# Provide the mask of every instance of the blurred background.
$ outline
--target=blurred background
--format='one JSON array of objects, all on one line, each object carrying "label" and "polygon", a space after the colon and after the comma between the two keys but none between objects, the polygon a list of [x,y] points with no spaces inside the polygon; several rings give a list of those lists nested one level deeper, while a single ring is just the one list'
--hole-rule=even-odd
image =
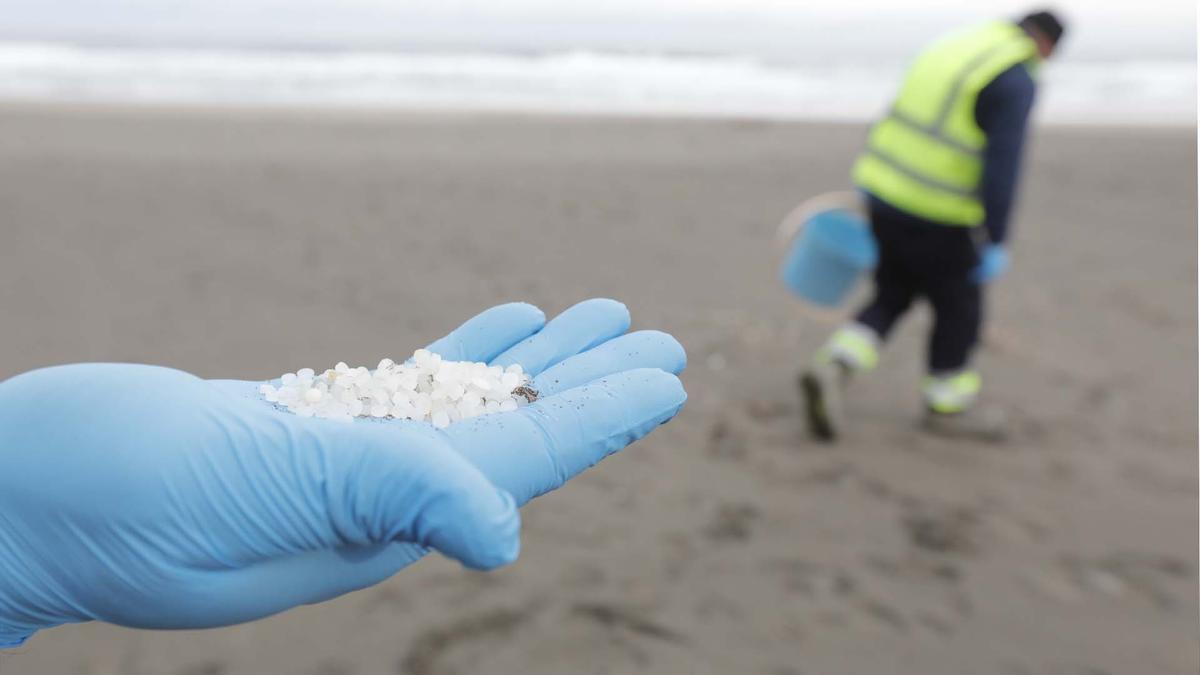
[{"label": "blurred background", "polygon": [[[5,42],[0,48],[0,94],[10,98],[97,101],[340,106],[389,105],[413,108],[675,115],[747,115],[783,118],[868,119],[881,109],[914,51],[946,28],[991,16],[1017,16],[1030,7],[1006,0],[972,2],[859,0],[830,4],[719,0],[617,0],[600,4],[520,0],[499,6],[478,0],[439,3],[312,0],[289,2],[72,0],[37,3],[5,1]],[[1153,0],[1137,3],[1101,3],[1068,0],[1060,6],[1076,25],[1064,48],[1065,58],[1051,70],[1042,116],[1055,121],[1165,122],[1191,124],[1195,102],[1194,5],[1182,0]]]},{"label": "blurred background", "polygon": [[976,20],[1023,15],[1025,2],[688,0],[377,2],[368,1],[0,0],[0,378],[52,363],[103,360],[161,363],[207,376],[269,377],[292,369],[404,355],[496,301],[529,300],[554,313],[587,296],[615,296],[631,306],[636,327],[668,329],[689,349],[689,406],[675,422],[526,510],[522,560],[497,574],[475,574],[431,558],[375,588],[242,627],[162,634],[92,624],[48,630],[0,660],[0,674],[741,673],[1001,673],[1005,674],[1194,673],[1200,666],[1197,596],[1196,16],[1193,2],[1056,3],[1069,25],[1059,57],[1047,64],[1014,227],[1014,271],[992,290],[981,362],[991,396],[1015,412],[1015,439],[1000,448],[932,440],[915,429],[925,314],[901,326],[877,373],[854,390],[853,426],[839,446],[816,445],[805,437],[792,374],[843,316],[805,309],[774,280],[773,229],[795,204],[817,193],[849,187],[848,169],[913,54],[939,33]]}]

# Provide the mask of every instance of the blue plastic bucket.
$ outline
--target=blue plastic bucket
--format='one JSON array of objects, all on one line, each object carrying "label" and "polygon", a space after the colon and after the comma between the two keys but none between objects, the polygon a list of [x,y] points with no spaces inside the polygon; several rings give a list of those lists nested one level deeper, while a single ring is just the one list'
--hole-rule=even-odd
[{"label": "blue plastic bucket", "polygon": [[878,250],[867,222],[856,212],[841,208],[833,208],[815,213],[806,219],[801,230],[791,243],[780,269],[780,278],[793,293],[818,305],[834,307],[844,302],[862,276],[877,265]]}]

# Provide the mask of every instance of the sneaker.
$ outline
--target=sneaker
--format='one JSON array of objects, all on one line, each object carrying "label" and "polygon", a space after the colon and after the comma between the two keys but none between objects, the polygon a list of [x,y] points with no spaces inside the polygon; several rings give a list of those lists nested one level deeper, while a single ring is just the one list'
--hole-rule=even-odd
[{"label": "sneaker", "polygon": [[828,361],[813,365],[799,377],[799,387],[804,403],[806,416],[810,433],[818,439],[829,441],[836,439],[842,427],[843,422],[842,393],[846,379],[845,367],[836,362]]},{"label": "sneaker", "polygon": [[930,433],[948,438],[998,443],[1007,439],[1009,431],[1008,415],[1000,408],[984,405],[975,405],[961,412],[949,413],[940,413],[927,409],[922,424],[923,428]]}]

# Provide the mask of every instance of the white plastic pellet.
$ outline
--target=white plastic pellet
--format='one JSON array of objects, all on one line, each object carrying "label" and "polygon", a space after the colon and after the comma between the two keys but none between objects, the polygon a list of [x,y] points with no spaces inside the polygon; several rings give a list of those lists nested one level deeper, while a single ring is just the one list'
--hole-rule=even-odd
[{"label": "white plastic pellet", "polygon": [[316,417],[344,421],[362,417],[419,420],[443,428],[455,422],[486,414],[513,411],[529,403],[525,392],[531,380],[516,363],[505,368],[467,361],[447,361],[437,354],[422,349],[415,352],[410,360],[401,364],[387,358],[381,360],[373,371],[361,366],[352,368],[343,361],[320,373],[308,367],[282,375],[278,384],[264,383],[258,388],[262,398],[302,417]]}]

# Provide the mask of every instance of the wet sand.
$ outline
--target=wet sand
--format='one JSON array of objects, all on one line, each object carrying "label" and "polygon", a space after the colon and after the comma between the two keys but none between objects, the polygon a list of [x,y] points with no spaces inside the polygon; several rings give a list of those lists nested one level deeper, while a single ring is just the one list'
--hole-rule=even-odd
[{"label": "wet sand", "polygon": [[669,329],[688,347],[690,404],[677,421],[526,509],[522,559],[498,574],[471,573],[432,557],[378,587],[242,627],[162,634],[92,624],[48,630],[0,660],[0,674],[183,675],[518,673],[985,674],[1194,673],[1200,665],[1197,610],[1196,141],[1194,129],[1046,128],[1034,137],[1015,232],[1014,268],[989,297],[990,322],[980,359],[988,397],[1015,413],[1015,439],[1001,448],[924,437],[915,427],[925,310],[902,324],[878,371],[854,385],[849,407],[855,423],[839,446],[816,445],[804,435],[791,377],[840,317],[806,310],[773,280],[773,227],[795,202],[843,186],[864,127],[751,121],[670,121],[239,111],[24,108],[0,109],[0,378],[52,363],[92,360],[153,362],[212,376],[268,377],[290,369],[404,354],[493,302],[528,299],[552,313],[585,296],[612,296],[629,304],[637,326]]}]

